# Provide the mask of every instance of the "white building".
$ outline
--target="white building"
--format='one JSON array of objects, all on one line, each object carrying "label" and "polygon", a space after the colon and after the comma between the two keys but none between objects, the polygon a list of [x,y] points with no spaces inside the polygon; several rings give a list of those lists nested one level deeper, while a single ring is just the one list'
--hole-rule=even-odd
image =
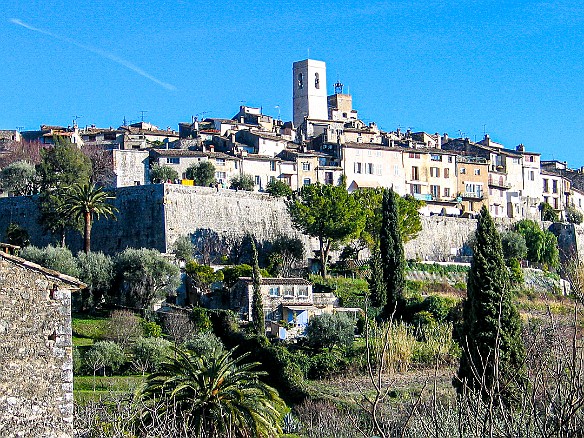
[{"label": "white building", "polygon": [[326,78],[326,62],[308,59],[293,63],[293,122],[296,127],[300,126],[303,122],[305,118],[324,120],[328,120],[328,112]]}]

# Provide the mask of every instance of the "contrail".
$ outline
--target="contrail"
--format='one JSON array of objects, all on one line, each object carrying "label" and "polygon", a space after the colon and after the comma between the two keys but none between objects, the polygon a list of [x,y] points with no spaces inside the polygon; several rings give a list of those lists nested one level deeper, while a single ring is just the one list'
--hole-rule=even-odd
[{"label": "contrail", "polygon": [[102,57],[110,60],[121,65],[138,74],[146,78],[168,90],[177,90],[174,85],[164,82],[151,75],[132,63],[115,55],[100,49],[83,44],[69,38],[60,36],[48,31],[34,27],[26,23],[19,19],[13,18],[9,20],[15,24],[25,28],[51,37],[58,40],[71,44],[80,48],[96,54]]}]

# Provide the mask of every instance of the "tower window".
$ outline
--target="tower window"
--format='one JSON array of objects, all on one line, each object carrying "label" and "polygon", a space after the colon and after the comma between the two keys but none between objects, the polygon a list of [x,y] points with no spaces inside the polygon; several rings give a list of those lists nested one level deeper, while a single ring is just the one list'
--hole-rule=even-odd
[{"label": "tower window", "polygon": [[319,73],[315,73],[315,88],[318,89],[320,88],[320,84]]},{"label": "tower window", "polygon": [[301,89],[302,89],[304,84],[303,83],[303,73],[299,73],[298,76],[298,88]]}]

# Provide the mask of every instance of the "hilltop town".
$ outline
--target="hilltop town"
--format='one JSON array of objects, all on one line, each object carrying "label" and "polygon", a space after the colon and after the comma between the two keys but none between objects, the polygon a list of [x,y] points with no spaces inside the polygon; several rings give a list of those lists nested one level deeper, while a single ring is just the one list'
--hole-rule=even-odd
[{"label": "hilltop town", "polygon": [[0,130],[0,160],[23,143],[52,144],[59,137],[68,139],[73,143],[101,157],[101,184],[115,188],[164,182],[193,185],[188,169],[198,163],[207,162],[213,165],[214,180],[211,184],[226,188],[244,188],[264,192],[276,181],[283,182],[293,190],[316,182],[335,185],[344,181],[349,192],[366,187],[391,187],[400,195],[408,194],[425,203],[419,213],[427,215],[475,217],[485,204],[494,218],[540,219],[542,203],[548,204],[562,219],[567,219],[566,211],[572,209],[584,212],[584,169],[570,169],[565,161],[542,161],[538,151],[529,151],[521,144],[511,148],[493,141],[487,133],[479,143],[466,138],[452,138],[447,134],[405,131],[384,132],[373,122],[364,124],[352,104],[352,96],[344,91],[343,85],[338,80],[329,95],[325,62],[307,59],[293,64],[293,121],[285,121],[263,114],[262,108],[242,106],[232,118],[192,118],[191,122],[178,123],[178,131],[169,127],[163,129],[144,121],[114,127],[79,126],[74,122],[68,127],[43,125],[37,131]]}]

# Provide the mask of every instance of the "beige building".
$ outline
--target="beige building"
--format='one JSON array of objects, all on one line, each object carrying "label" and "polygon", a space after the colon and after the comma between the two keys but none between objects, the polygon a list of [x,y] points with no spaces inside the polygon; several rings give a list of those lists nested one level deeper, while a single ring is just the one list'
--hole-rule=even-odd
[{"label": "beige building", "polygon": [[273,180],[280,178],[282,172],[280,164],[282,160],[278,157],[254,154],[244,154],[241,158],[241,166],[240,168],[241,174],[247,174],[253,177],[255,190],[264,191],[268,183]]},{"label": "beige building", "polygon": [[479,213],[484,204],[488,204],[488,173],[489,163],[484,157],[456,156],[457,168],[458,194],[462,199],[462,212],[467,214],[473,216]]}]

